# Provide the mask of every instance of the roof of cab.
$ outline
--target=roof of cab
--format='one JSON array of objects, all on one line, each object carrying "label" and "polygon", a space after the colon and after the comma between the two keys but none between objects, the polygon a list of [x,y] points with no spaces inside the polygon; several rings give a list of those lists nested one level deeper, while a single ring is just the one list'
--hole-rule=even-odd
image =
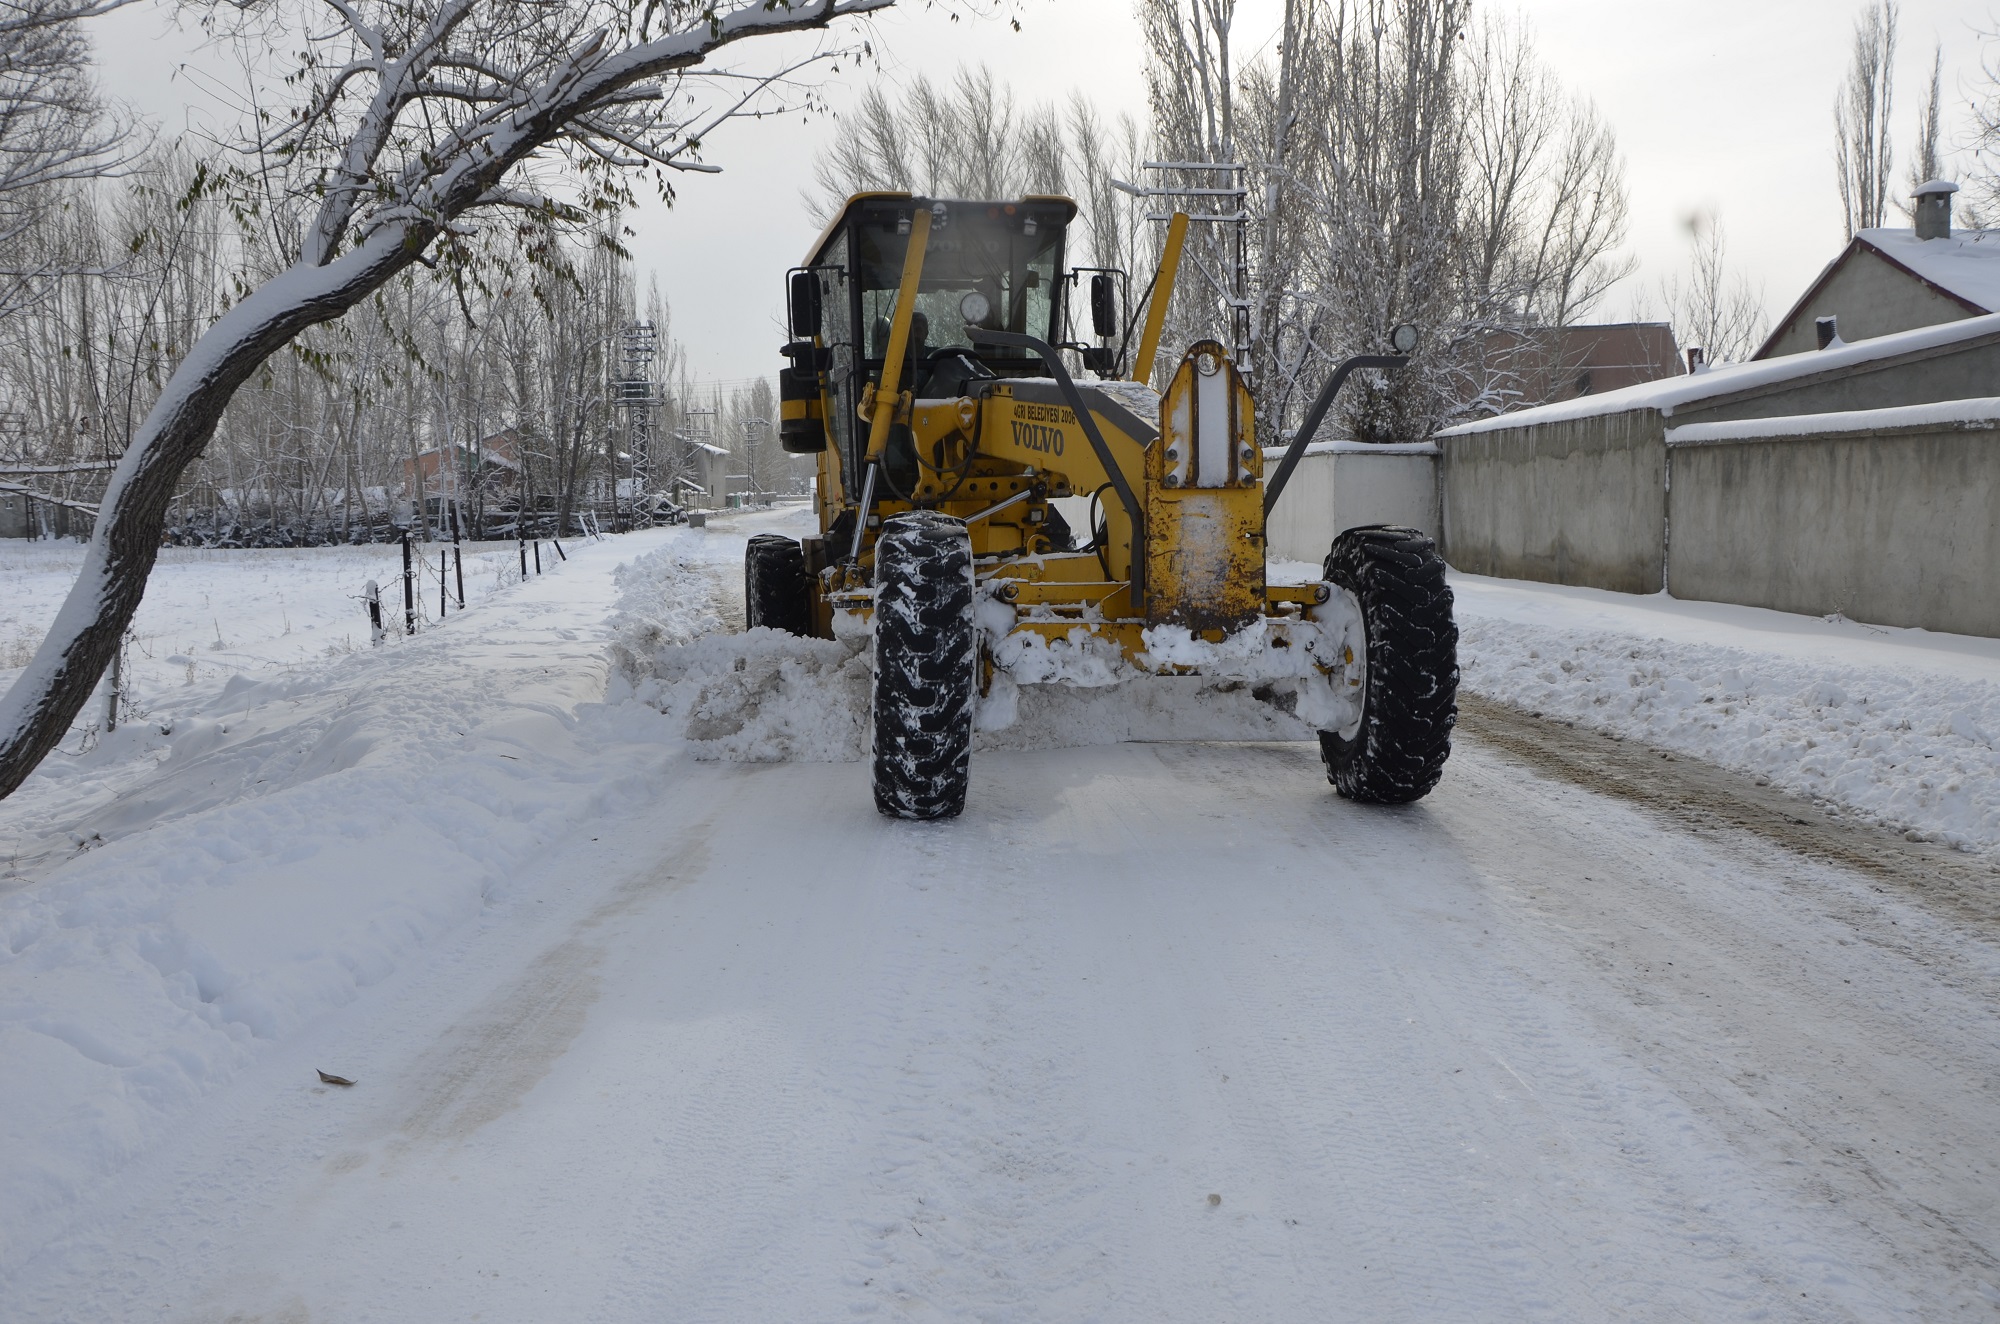
[{"label": "roof of cab", "polygon": [[894,201],[941,202],[948,208],[971,206],[978,207],[998,207],[1034,204],[1056,204],[1066,209],[1064,216],[1065,223],[1076,215],[1077,205],[1074,200],[1062,195],[1027,195],[1017,199],[936,199],[920,198],[906,191],[871,191],[852,194],[836,215],[830,220],[814,243],[802,265],[810,266],[816,263],[829,244],[833,242],[856,208],[873,202]]}]

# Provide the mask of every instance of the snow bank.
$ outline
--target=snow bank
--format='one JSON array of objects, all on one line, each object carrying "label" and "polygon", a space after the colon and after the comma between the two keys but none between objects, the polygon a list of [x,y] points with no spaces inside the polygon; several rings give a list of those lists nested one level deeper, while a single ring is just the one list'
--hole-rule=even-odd
[{"label": "snow bank", "polygon": [[[154,693],[151,712],[85,754],[56,754],[0,811],[0,1061],[0,1277],[59,1229],[64,1208],[162,1135],[178,1116],[257,1055],[406,965],[414,955],[507,897],[522,864],[594,816],[650,804],[671,751],[665,727],[635,705],[605,706],[612,568],[622,556],[680,534],[650,533],[571,549],[573,558],[547,577],[501,591],[443,627],[390,647],[302,660]],[[256,572],[258,554],[228,552],[237,561],[170,561],[157,572],[147,602],[191,612],[218,584]],[[360,570],[339,551],[310,553],[312,559]]]},{"label": "snow bank", "polygon": [[1473,693],[1753,774],[1793,793],[1923,838],[1978,852],[2000,852],[2000,642],[1865,626],[1837,618],[1823,620],[1755,609],[1526,584],[1454,574],[1461,639],[1462,687]]}]

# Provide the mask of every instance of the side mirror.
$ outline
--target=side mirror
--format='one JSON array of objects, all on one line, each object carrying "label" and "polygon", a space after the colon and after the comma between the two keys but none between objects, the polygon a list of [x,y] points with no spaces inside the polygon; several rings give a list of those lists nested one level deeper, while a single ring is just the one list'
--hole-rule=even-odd
[{"label": "side mirror", "polygon": [[809,270],[799,270],[791,274],[789,284],[789,321],[791,334],[795,339],[808,340],[820,335],[822,328],[821,288],[817,276]]},{"label": "side mirror", "polygon": [[1110,346],[1086,346],[1081,348],[1080,355],[1084,366],[1101,378],[1108,379],[1117,375],[1117,349]]},{"label": "side mirror", "polygon": [[1118,332],[1118,314],[1114,276],[1107,271],[1092,275],[1090,295],[1093,332],[1101,338],[1113,336]]}]

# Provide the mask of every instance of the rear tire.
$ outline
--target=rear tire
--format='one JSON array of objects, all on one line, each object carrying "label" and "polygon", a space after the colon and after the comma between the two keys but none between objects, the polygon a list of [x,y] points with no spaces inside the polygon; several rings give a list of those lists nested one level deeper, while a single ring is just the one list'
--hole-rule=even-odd
[{"label": "rear tire", "polygon": [[810,632],[810,595],[800,542],[775,534],[758,534],[750,539],[745,552],[745,608],[746,628],[768,627],[803,636]]},{"label": "rear tire", "polygon": [[964,523],[931,511],[915,511],[887,519],[875,546],[874,673],[872,706],[874,795],[878,810],[888,817],[921,820],[955,817],[963,811],[968,783],[977,658],[972,551]]},{"label": "rear tire", "polygon": [[1326,579],[1353,594],[1360,605],[1366,636],[1366,685],[1361,723],[1351,739],[1324,730],[1319,737],[1329,780],[1343,797],[1366,803],[1401,804],[1420,799],[1437,785],[1449,754],[1456,713],[1457,664],[1453,596],[1445,580],[1445,564],[1430,537],[1412,528],[1367,525],[1341,533],[1323,565]]}]

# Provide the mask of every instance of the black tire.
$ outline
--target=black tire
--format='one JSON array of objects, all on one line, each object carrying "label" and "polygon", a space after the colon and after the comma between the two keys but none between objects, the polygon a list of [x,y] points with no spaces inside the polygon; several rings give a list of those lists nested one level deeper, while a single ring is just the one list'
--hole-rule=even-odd
[{"label": "black tire", "polygon": [[1360,605],[1366,637],[1366,682],[1362,720],[1352,740],[1324,730],[1319,737],[1329,780],[1343,797],[1365,803],[1402,804],[1420,799],[1437,785],[1449,755],[1456,716],[1457,663],[1453,597],[1445,579],[1445,564],[1430,537],[1412,528],[1367,525],[1341,533],[1323,565],[1326,579],[1354,594]]},{"label": "black tire", "polygon": [[963,522],[931,511],[914,511],[887,519],[875,546],[874,673],[872,702],[874,795],[878,810],[885,816],[921,820],[955,817],[963,811],[968,783],[977,659],[971,544]]},{"label": "black tire", "polygon": [[745,554],[745,606],[746,628],[768,627],[803,636],[811,631],[809,582],[805,573],[802,548],[798,541],[775,534],[761,534],[750,537]]}]

